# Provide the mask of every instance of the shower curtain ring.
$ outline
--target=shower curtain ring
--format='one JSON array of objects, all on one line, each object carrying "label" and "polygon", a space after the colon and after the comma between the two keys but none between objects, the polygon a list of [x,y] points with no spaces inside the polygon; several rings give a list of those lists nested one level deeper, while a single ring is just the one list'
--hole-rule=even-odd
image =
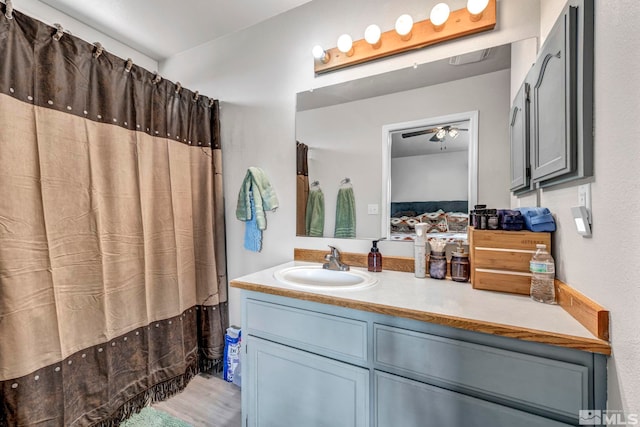
[{"label": "shower curtain ring", "polygon": [[13,19],[13,14],[12,16],[13,10],[12,0],[6,0],[5,3],[6,6],[5,17],[9,20]]},{"label": "shower curtain ring", "polygon": [[215,100],[212,98],[210,98],[209,101],[209,108],[213,107]]},{"label": "shower curtain ring", "polygon": [[182,89],[182,86],[180,82],[176,82],[176,87],[175,94],[179,95]]},{"label": "shower curtain ring", "polygon": [[60,24],[56,23],[54,25],[55,29],[56,27],[56,32],[53,36],[53,38],[55,41],[59,41],[62,37],[64,34],[64,30],[62,26]]},{"label": "shower curtain ring", "polygon": [[128,58],[126,62],[125,69],[126,72],[130,72],[132,68],[133,64],[133,62],[131,58]]},{"label": "shower curtain ring", "polygon": [[197,102],[200,96],[198,91],[196,91],[193,98],[193,102]]},{"label": "shower curtain ring", "polygon": [[95,52],[93,54],[94,58],[96,58],[96,59],[102,54],[104,49],[100,42],[95,42],[94,45],[96,48]]},{"label": "shower curtain ring", "polygon": [[154,84],[158,84],[162,79],[158,72],[155,72],[154,74],[154,78],[152,79],[152,83]]}]

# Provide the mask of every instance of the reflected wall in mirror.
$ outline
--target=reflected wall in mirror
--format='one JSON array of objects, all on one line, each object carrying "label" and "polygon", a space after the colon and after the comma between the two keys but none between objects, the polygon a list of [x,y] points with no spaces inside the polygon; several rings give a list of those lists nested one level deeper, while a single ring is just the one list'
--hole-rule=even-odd
[{"label": "reflected wall in mirror", "polygon": [[[368,239],[379,238],[384,224],[389,224],[385,212],[393,191],[384,199],[381,191],[383,180],[383,127],[391,124],[423,120],[477,110],[477,173],[470,174],[475,192],[462,200],[473,200],[474,194],[478,202],[498,207],[509,207],[509,159],[508,120],[510,108],[510,46],[505,45],[469,55],[475,62],[467,63],[467,55],[360,79],[297,94],[296,140],[308,145],[308,182],[318,181],[324,196],[324,237],[333,237],[337,196],[341,180],[349,176],[355,197],[356,238]],[[454,195],[450,195],[442,200],[454,200]]]},{"label": "reflected wall in mirror", "polygon": [[382,235],[391,240],[415,240],[415,223],[427,223],[426,231],[430,237],[446,238],[451,241],[466,240],[469,207],[476,204],[477,190],[478,111],[472,111],[456,114],[383,126],[382,215]]}]

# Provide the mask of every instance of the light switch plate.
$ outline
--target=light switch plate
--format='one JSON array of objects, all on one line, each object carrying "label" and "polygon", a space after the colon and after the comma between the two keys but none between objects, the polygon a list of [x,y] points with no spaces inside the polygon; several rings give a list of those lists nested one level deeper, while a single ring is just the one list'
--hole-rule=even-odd
[{"label": "light switch plate", "polygon": [[591,185],[592,184],[589,183],[578,186],[578,206],[584,206],[590,214],[591,210]]},{"label": "light switch plate", "polygon": [[368,214],[371,215],[375,215],[379,214],[379,205],[377,204],[368,204]]}]

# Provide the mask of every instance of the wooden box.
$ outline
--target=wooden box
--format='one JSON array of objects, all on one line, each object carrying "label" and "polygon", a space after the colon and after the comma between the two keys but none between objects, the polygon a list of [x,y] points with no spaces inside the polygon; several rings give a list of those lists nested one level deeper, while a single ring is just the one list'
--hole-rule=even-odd
[{"label": "wooden box", "polygon": [[536,250],[536,244],[547,244],[547,249],[551,254],[551,233],[545,232],[486,230],[476,230],[470,226],[468,231],[469,239],[470,261],[471,272],[470,277],[473,288],[478,289],[497,291],[529,295],[531,275],[529,271],[529,262]]}]

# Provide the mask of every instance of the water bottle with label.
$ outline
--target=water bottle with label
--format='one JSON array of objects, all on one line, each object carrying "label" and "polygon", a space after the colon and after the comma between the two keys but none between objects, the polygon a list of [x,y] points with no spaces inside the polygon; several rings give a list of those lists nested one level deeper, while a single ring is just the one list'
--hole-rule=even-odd
[{"label": "water bottle with label", "polygon": [[547,250],[545,244],[536,244],[537,250],[530,261],[530,271],[532,274],[530,291],[530,295],[533,300],[544,303],[555,304],[555,287],[554,283],[555,273],[555,265],[554,260]]}]

